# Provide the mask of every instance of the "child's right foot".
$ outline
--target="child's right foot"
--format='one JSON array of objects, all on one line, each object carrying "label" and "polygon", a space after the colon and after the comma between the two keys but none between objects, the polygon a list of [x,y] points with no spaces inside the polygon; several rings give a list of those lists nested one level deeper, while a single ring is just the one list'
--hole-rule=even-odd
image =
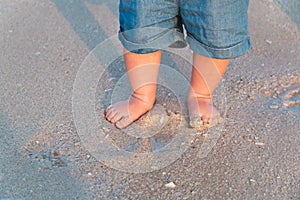
[{"label": "child's right foot", "polygon": [[156,85],[159,67],[160,65],[161,51],[157,51],[152,53],[146,54],[136,54],[125,50],[124,58],[125,62],[128,79],[132,89],[134,91],[127,101],[122,101],[114,104],[110,106],[106,109],[106,117],[108,121],[114,124],[117,128],[121,129],[125,128],[138,119],[152,108],[155,101],[156,89]]},{"label": "child's right foot", "polygon": [[150,100],[146,101],[141,98],[136,97],[134,95],[130,96],[129,100],[119,102],[109,106],[106,110],[106,116],[107,120],[115,125],[118,129],[122,129],[125,128],[138,119],[152,108],[154,103],[154,100]]}]

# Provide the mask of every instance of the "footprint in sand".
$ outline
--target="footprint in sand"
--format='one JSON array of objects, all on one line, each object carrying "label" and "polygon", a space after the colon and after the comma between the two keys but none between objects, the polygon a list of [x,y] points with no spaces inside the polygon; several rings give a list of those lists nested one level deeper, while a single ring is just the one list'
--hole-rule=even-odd
[{"label": "footprint in sand", "polygon": [[269,104],[269,108],[273,110],[283,109],[292,111],[300,115],[300,78],[299,76],[295,76],[291,77],[286,76],[281,79],[270,83],[270,87],[268,89],[267,93],[271,95],[267,95],[267,96],[271,96],[274,97],[270,99]]},{"label": "footprint in sand", "polygon": [[271,100],[270,109],[275,110],[279,109],[290,110],[300,115],[300,85],[296,85],[298,86],[293,86],[285,88],[285,90],[281,91],[277,98]]},{"label": "footprint in sand", "polygon": [[283,107],[288,108],[292,108],[299,107],[300,105],[300,86],[296,87],[294,87],[289,90],[283,94]]}]

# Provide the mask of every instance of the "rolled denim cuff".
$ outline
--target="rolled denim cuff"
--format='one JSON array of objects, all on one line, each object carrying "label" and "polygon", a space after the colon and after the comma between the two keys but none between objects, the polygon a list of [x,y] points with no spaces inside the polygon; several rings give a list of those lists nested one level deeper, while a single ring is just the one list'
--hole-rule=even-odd
[{"label": "rolled denim cuff", "polygon": [[232,59],[240,56],[246,54],[251,48],[251,44],[249,36],[242,41],[231,46],[225,47],[221,47],[219,48],[207,46],[207,45],[200,42],[193,38],[194,37],[189,36],[187,39],[191,49],[195,52],[206,57],[212,58],[223,59]]},{"label": "rolled denim cuff", "polygon": [[119,39],[124,47],[126,49],[131,52],[139,54],[145,54],[155,52],[155,51],[164,49],[168,47],[179,48],[186,46],[186,42],[182,33],[179,32],[174,29],[164,29],[160,28],[146,27],[148,28],[143,28],[128,30],[123,32],[119,31],[118,35]]}]

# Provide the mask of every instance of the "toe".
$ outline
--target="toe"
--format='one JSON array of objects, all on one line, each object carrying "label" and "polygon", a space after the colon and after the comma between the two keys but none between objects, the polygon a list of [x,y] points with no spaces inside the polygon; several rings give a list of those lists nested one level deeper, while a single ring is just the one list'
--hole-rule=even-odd
[{"label": "toe", "polygon": [[203,125],[203,121],[201,120],[201,116],[200,115],[197,115],[190,117],[190,126],[194,128],[199,127]]},{"label": "toe", "polygon": [[107,114],[111,112],[113,107],[111,106],[113,105],[111,105],[107,107],[105,111],[106,115]]},{"label": "toe", "polygon": [[132,120],[127,116],[128,117],[123,117],[123,118],[116,122],[115,126],[119,129],[123,129],[130,125],[132,122]]},{"label": "toe", "polygon": [[106,114],[106,119],[111,122],[113,118],[114,118],[117,113],[117,112],[112,109],[110,109]]},{"label": "toe", "polygon": [[211,120],[210,116],[203,116],[202,119],[204,125],[209,124],[210,124]]},{"label": "toe", "polygon": [[110,120],[110,122],[115,123],[119,121],[123,116],[119,113],[116,113]]},{"label": "toe", "polygon": [[115,122],[115,127],[119,129],[122,129],[126,127],[122,120],[119,120],[116,124]]}]

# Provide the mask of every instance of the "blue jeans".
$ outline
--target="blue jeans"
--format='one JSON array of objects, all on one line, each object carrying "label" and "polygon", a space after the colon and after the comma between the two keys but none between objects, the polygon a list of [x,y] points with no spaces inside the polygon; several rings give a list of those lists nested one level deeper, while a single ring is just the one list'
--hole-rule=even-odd
[{"label": "blue jeans", "polygon": [[[141,54],[150,53],[168,47],[185,47],[187,43],[193,51],[203,56],[222,59],[228,59],[237,57],[246,53],[251,47],[248,30],[248,8],[249,0],[120,0],[119,8],[120,20],[120,25],[119,38],[126,49],[132,52]],[[184,28],[187,32],[184,36]]]}]

